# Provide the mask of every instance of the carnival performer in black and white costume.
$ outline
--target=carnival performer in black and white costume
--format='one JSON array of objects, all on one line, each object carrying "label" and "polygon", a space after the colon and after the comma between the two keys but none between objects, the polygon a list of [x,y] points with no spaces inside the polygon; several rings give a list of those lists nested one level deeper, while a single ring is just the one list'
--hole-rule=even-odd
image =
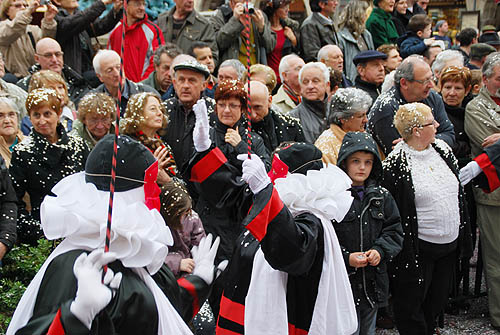
[{"label": "carnival performer in black and white costume", "polygon": [[[41,207],[41,223],[47,239],[65,238],[49,257],[31,283],[20,301],[6,334],[107,334],[148,334],[152,335],[179,334],[192,334],[185,321],[191,319],[205,299],[214,276],[213,264],[219,241],[212,242],[211,236],[201,241],[199,247],[193,250],[195,265],[193,273],[177,281],[172,273],[164,263],[172,237],[159,212],[159,189],[156,183],[158,163],[149,150],[138,142],[126,136],[120,136],[118,142],[116,192],[114,196],[110,251],[103,253],[105,239],[113,140],[113,135],[108,135],[98,143],[88,158],[85,171],[64,178],[52,190],[55,195],[46,197]],[[108,264],[108,269],[102,284],[102,266]]]},{"label": "carnival performer in black and white costume", "polygon": [[243,160],[243,174],[229,162],[222,152],[210,142],[207,112],[202,100],[193,109],[197,118],[193,136],[196,154],[190,162],[188,172],[194,184],[202,194],[210,194],[211,201],[232,201],[236,204],[245,204],[249,198],[251,207],[242,209],[242,225],[247,229],[237,239],[234,253],[225,274],[225,288],[222,296],[216,334],[306,334],[313,335],[336,334],[352,334],[357,328],[356,312],[348,278],[338,241],[331,220],[341,221],[350,208],[352,197],[347,190],[351,184],[349,177],[336,166],[323,167],[320,151],[311,144],[297,143],[281,150],[270,174],[286,176],[277,180],[272,184],[263,163],[257,155],[239,155],[239,159]]}]

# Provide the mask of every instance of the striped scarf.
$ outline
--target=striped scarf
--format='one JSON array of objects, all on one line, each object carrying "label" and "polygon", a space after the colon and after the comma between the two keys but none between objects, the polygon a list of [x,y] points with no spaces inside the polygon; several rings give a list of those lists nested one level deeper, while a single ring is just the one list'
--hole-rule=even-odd
[{"label": "striped scarf", "polygon": [[290,87],[284,82],[283,83],[283,89],[286,94],[290,97],[295,104],[295,105],[299,105],[301,102],[301,96],[296,95]]}]

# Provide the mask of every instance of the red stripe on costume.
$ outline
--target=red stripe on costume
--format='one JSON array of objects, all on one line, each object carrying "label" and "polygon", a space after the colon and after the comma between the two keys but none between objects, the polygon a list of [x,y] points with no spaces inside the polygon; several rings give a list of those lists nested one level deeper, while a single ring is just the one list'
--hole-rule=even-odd
[{"label": "red stripe on costume", "polygon": [[190,295],[192,296],[193,300],[192,304],[193,312],[192,316],[194,317],[198,312],[200,308],[198,295],[195,287],[193,284],[183,277],[177,280],[177,281],[179,285],[180,286],[187,290]]},{"label": "red stripe on costume", "polygon": [[295,327],[295,325],[289,323],[288,326],[288,334],[291,335],[307,335],[308,333],[308,331],[301,329]]},{"label": "red stripe on costume", "polygon": [[254,237],[260,241],[264,238],[267,232],[267,227],[270,222],[274,219],[283,208],[283,204],[275,188],[273,188],[272,194],[270,199],[266,205],[263,209],[245,228],[250,231]]},{"label": "red stripe on costume", "polygon": [[243,326],[244,324],[244,318],[245,306],[239,303],[234,302],[222,295],[221,299],[220,306],[219,316]]},{"label": "red stripe on costume", "polygon": [[202,183],[205,180],[211,175],[225,163],[227,162],[227,159],[218,147],[217,147],[212,150],[204,157],[198,162],[194,166],[191,171],[191,177],[190,181]]},{"label": "red stripe on costume", "polygon": [[59,309],[55,317],[48,330],[47,335],[64,335],[65,333],[61,320],[61,310]]},{"label": "red stripe on costume", "polygon": [[489,186],[489,192],[493,192],[496,188],[500,187],[500,182],[496,169],[490,160],[487,154],[483,153],[475,158],[474,160],[478,163],[479,166],[483,171],[487,178]]}]

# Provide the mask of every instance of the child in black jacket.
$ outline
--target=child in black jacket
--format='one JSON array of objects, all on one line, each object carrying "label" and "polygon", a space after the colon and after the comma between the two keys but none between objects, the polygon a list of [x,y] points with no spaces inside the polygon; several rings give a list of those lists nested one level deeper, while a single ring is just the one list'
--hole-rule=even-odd
[{"label": "child in black jacket", "polygon": [[359,132],[348,132],[344,138],[339,153],[337,165],[345,171],[353,181],[351,190],[354,200],[348,213],[341,222],[334,222],[334,226],[343,254],[350,281],[358,316],[358,328],[355,334],[375,334],[375,324],[378,307],[387,306],[389,280],[387,272],[387,262],[399,253],[402,247],[403,235],[398,208],[393,198],[387,190],[379,185],[382,175],[382,165],[376,144],[370,134]]}]

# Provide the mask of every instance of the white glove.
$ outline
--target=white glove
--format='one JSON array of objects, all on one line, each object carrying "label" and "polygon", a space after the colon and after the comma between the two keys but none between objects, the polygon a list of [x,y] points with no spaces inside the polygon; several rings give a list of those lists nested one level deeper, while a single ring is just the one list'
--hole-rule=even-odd
[{"label": "white glove", "polygon": [[473,160],[473,161],[470,162],[460,170],[459,177],[460,183],[464,186],[467,184],[474,178],[482,172],[482,170],[479,166],[477,162]]},{"label": "white glove", "polygon": [[122,277],[121,273],[114,274],[112,270],[108,268],[103,282],[101,282],[102,276],[102,267],[107,264],[116,260],[116,254],[109,252],[105,253],[101,248],[93,251],[89,254],[83,253],[77,258],[74,264],[73,271],[77,281],[77,291],[76,296],[70,307],[70,311],[76,317],[90,330],[92,322],[97,314],[108,305],[112,298],[113,294],[112,289],[117,289],[120,285]]},{"label": "white glove", "polygon": [[196,117],[195,126],[193,132],[193,139],[195,150],[198,152],[202,152],[208,150],[211,144],[211,141],[209,135],[209,130],[210,128],[209,124],[206,104],[204,99],[199,99],[193,107],[193,111]]},{"label": "white glove", "polygon": [[271,183],[270,179],[265,168],[264,164],[258,155],[254,154],[251,154],[251,159],[248,159],[248,154],[240,154],[236,158],[243,161],[242,167],[242,178],[249,186],[252,192],[256,194],[263,190],[267,185]]},{"label": "white glove", "polygon": [[[213,235],[209,233],[206,237],[202,238],[198,246],[194,246],[191,251],[195,265],[195,267],[192,274],[198,276],[202,279],[209,285],[213,282],[214,278],[214,262],[220,242],[220,238],[218,236],[215,240],[213,244],[212,243]],[[217,268],[217,272],[216,277],[226,268],[228,261],[226,260],[220,263]]]}]

